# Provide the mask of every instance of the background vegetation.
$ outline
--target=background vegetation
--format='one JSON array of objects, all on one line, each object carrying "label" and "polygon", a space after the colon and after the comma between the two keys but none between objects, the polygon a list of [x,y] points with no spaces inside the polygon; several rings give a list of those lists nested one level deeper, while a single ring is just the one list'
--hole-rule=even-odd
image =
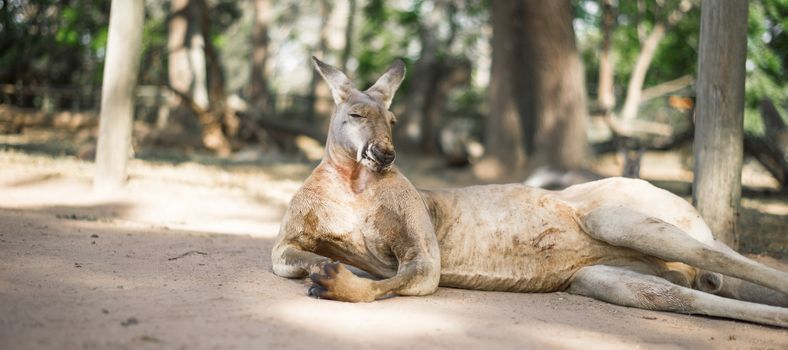
[{"label": "background vegetation", "polygon": [[[150,145],[174,147],[181,151],[206,150],[226,155],[250,148],[263,152],[296,151],[301,148],[294,139],[302,134],[321,142],[330,105],[325,87],[312,69],[309,57],[314,55],[349,71],[360,87],[367,87],[394,58],[404,58],[410,73],[393,106],[403,121],[397,131],[399,147],[443,156],[451,163],[464,164],[495,150],[490,133],[490,93],[493,27],[492,5],[486,0],[396,1],[369,0],[307,1],[147,0],[145,6],[142,62],[138,80],[135,134],[136,149],[142,153]],[[627,99],[636,107],[635,119],[658,124],[636,124],[628,135],[648,140],[672,137],[691,127],[700,17],[700,2],[671,0],[647,1],[571,0],[571,21],[584,73],[585,109],[591,117],[607,115],[626,120]],[[4,121],[18,111],[64,111],[90,113],[98,110],[107,38],[109,2],[92,0],[1,0],[0,9],[0,82]],[[752,136],[765,134],[758,108],[764,98],[773,102],[779,114],[785,116],[788,90],[786,66],[788,2],[784,0],[750,0],[746,74],[745,130]],[[600,59],[606,35],[610,34],[610,59],[613,63],[612,105],[600,104]],[[663,28],[640,85],[631,78],[652,34]],[[588,131],[590,143],[599,145],[617,135],[592,121]],[[180,38],[174,29],[178,18],[184,18],[187,31]],[[220,124],[220,134],[207,132],[209,123]],[[628,98],[631,86],[644,96]],[[605,27],[605,11],[612,13],[612,21]],[[210,135],[222,137],[221,142],[210,143]],[[181,47],[188,52],[185,56],[176,56]]]}]

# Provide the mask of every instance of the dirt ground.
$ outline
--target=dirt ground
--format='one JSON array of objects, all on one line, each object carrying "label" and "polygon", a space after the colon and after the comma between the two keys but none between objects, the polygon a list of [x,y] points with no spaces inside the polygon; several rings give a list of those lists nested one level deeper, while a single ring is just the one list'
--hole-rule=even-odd
[{"label": "dirt ground", "polygon": [[[91,192],[92,164],[70,157],[53,157],[0,146],[0,345],[1,349],[160,348],[206,349],[211,348],[343,348],[585,348],[594,349],[673,348],[788,349],[788,330],[734,321],[626,308],[563,293],[543,294],[494,293],[443,288],[428,297],[400,297],[362,305],[307,298],[307,281],[281,279],[271,273],[270,251],[287,203],[309,171],[312,164],[272,162],[217,164],[206,162],[178,162],[132,161],[127,190],[112,197]],[[783,196],[744,200],[742,219],[747,228],[744,236],[749,250],[771,254],[755,258],[788,271],[784,261],[788,228],[788,204]],[[420,186],[435,187],[475,182],[466,171],[445,170],[428,162],[403,164],[403,170]],[[662,183],[679,188],[686,185],[686,174],[672,174]],[[648,174],[659,177],[657,170],[643,169]]]}]

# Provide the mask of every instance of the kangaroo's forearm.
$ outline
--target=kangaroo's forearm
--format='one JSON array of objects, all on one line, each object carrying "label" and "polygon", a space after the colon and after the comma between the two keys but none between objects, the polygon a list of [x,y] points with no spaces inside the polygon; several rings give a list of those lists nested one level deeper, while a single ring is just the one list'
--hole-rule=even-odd
[{"label": "kangaroo's forearm", "polygon": [[376,299],[392,294],[401,295],[423,295],[432,294],[437,289],[440,277],[440,273],[439,269],[434,269],[429,263],[418,261],[405,264],[396,275],[390,278],[378,281],[371,282],[371,288],[376,291]]},{"label": "kangaroo's forearm", "polygon": [[321,273],[313,273],[310,277],[315,284],[310,289],[310,294],[322,298],[353,302],[368,302],[391,295],[423,295],[430,294],[436,290],[439,282],[439,270],[431,271],[433,264],[425,264],[420,261],[412,261],[401,266],[399,270],[395,276],[382,280],[373,280],[366,278],[358,277],[339,263],[330,263],[324,265]]},{"label": "kangaroo's forearm", "polygon": [[274,273],[279,276],[289,278],[302,278],[307,277],[309,273],[315,272],[324,264],[331,261],[329,258],[296,248],[290,245],[282,245],[275,247],[272,256],[272,264]]}]

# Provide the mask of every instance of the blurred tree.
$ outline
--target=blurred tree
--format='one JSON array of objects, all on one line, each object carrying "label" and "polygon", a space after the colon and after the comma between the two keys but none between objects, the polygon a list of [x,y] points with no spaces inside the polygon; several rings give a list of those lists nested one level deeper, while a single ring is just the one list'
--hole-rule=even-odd
[{"label": "blurred tree", "polygon": [[[202,34],[200,15],[201,9],[196,0],[171,0],[170,5],[170,11],[168,27],[168,53],[167,70],[169,87],[178,95],[171,103],[170,114],[174,122],[185,124],[200,114],[195,112],[196,109],[205,110],[209,107],[204,46],[206,41]],[[207,125],[201,120],[201,126],[203,135],[202,140],[207,149],[228,149],[230,145],[222,133],[217,133],[216,127]]]},{"label": "blurred tree", "polygon": [[257,120],[261,118],[262,114],[269,112],[269,94],[267,81],[266,64],[269,54],[269,44],[268,29],[271,19],[271,11],[270,0],[254,0],[255,10],[254,21],[252,31],[252,68],[249,89],[250,106],[252,113],[252,119]]},{"label": "blurred tree", "polygon": [[[215,36],[213,33],[216,29],[211,19],[213,15],[211,11],[215,8],[209,8],[208,4],[206,0],[196,0],[199,7],[202,35],[206,40],[204,46],[204,51],[207,58],[209,95],[210,101],[210,107],[208,111],[211,117],[203,117],[207,122],[203,122],[204,125],[217,125],[218,130],[217,133],[223,136],[227,139],[233,140],[237,135],[240,124],[240,121],[235,111],[228,103],[228,98],[223,67],[219,53],[215,46],[214,41]],[[218,153],[228,154],[232,151],[231,146],[227,149],[218,149]],[[221,3],[216,6],[223,5]]]},{"label": "blurred tree", "polygon": [[614,62],[613,47],[612,43],[613,39],[613,31],[616,24],[617,10],[613,0],[601,0],[602,8],[602,17],[601,21],[602,35],[602,41],[599,53],[599,74],[597,90],[597,101],[598,107],[602,109],[604,114],[609,117],[615,107],[614,78]]},{"label": "blurred tree", "polygon": [[[308,94],[312,73],[300,62],[323,45],[330,61],[355,73],[360,86],[371,83],[394,58],[402,57],[410,72],[393,106],[401,121],[397,128],[398,146],[404,146],[407,139],[414,149],[436,150],[434,139],[450,123],[469,118],[478,124],[470,129],[478,138],[507,140],[514,129],[523,138],[519,107],[516,113],[519,125],[497,124],[502,129],[480,127],[485,122],[484,115],[501,116],[501,103],[490,104],[498,94],[487,91],[501,88],[495,74],[488,85],[490,51],[489,2],[482,0],[420,0],[393,2],[378,0],[330,2],[325,0],[268,2],[269,16],[255,25],[254,7],[267,1],[247,1],[248,12],[239,10],[237,2],[229,0],[145,0],[146,14],[140,84],[165,88],[176,70],[168,71],[169,52],[170,27],[185,19],[185,36],[180,43],[187,73],[186,95],[203,114],[198,114],[189,102],[173,104],[184,109],[184,123],[178,124],[177,110],[173,113],[175,123],[161,135],[174,135],[169,144],[187,143],[199,147],[203,121],[210,124],[225,151],[236,146],[239,140],[252,140],[248,134],[234,136],[240,123],[230,105],[243,109],[244,103],[236,97],[247,96],[251,121],[256,102],[275,99],[254,96],[263,91],[277,96],[278,106],[269,105],[272,115],[295,115],[300,122],[309,121],[311,104],[298,102]],[[97,108],[106,45],[109,2],[97,0],[0,0],[0,85],[17,92],[10,100],[16,105],[47,110]],[[645,41],[663,25],[665,30],[642,79],[645,90],[682,76],[695,76],[697,56],[699,6],[693,6],[671,26],[670,15],[680,8],[681,0],[641,1],[575,0],[573,19],[586,65],[587,87],[601,104],[619,110],[635,73],[636,62],[644,62]],[[788,87],[785,55],[788,49],[787,13],[785,0],[751,0],[749,5],[748,58],[746,68],[745,129],[759,136],[765,132],[757,109],[761,100],[769,97],[780,115],[787,116]],[[636,115],[666,123],[656,112],[657,99]],[[146,106],[137,117],[147,122],[155,120],[156,106]],[[169,17],[171,6],[188,3],[191,9]],[[261,37],[264,23],[270,41],[248,40],[252,33]],[[295,120],[282,118],[280,127],[301,128]],[[497,77],[511,77],[515,71],[504,69]],[[675,118],[668,120],[675,127],[685,127],[687,122],[678,126]],[[496,151],[490,143],[491,154],[520,151]],[[163,106],[157,116],[168,116]],[[150,101],[147,94],[137,102]],[[177,57],[172,57],[176,69],[179,65]],[[471,84],[463,84],[470,73]],[[264,77],[263,69],[274,73]],[[166,118],[158,118],[164,127]],[[258,73],[247,76],[254,68]]]},{"label": "blurred tree", "polygon": [[[462,93],[471,90],[472,73],[477,62],[486,60],[488,53],[475,50],[483,35],[481,30],[488,22],[487,5],[485,1],[473,0],[460,0],[440,1],[420,0],[398,5],[379,0],[369,0],[363,8],[364,15],[360,25],[360,41],[366,43],[357,48],[358,65],[357,74],[366,84],[372,83],[379,73],[395,58],[403,58],[408,66],[407,77],[399,91],[394,106],[399,119],[394,135],[400,149],[420,150],[428,154],[437,154],[440,149],[438,140],[441,132],[451,120],[461,114],[465,116],[480,114],[484,104],[475,104],[459,113],[457,107],[458,96],[470,96]],[[483,94],[479,87],[474,93]]]},{"label": "blurred tree", "polygon": [[[324,125],[327,125],[331,109],[333,105],[327,98],[330,94],[328,87],[324,80],[316,69],[312,69],[312,77],[309,87],[309,97],[312,102],[312,110],[311,108],[312,117],[320,117],[324,118]],[[318,0],[319,4],[319,27],[317,44],[311,55],[318,57],[322,60],[328,60],[332,53],[328,46],[329,26],[329,22],[333,9],[333,4],[326,0]]]},{"label": "blurred tree", "polygon": [[[240,123],[233,110],[228,107],[223,70],[219,55],[214,46],[212,33],[211,10],[205,0],[172,0],[171,5],[168,45],[169,55],[168,68],[169,86],[178,96],[175,108],[175,113],[195,115],[200,124],[203,146],[221,155],[228,155],[232,150],[230,139],[237,131]],[[223,5],[219,2],[216,6]]]},{"label": "blurred tree", "polygon": [[522,71],[522,64],[519,60],[522,56],[521,40],[522,32],[520,13],[521,1],[500,1],[492,0],[491,7],[493,29],[492,50],[492,65],[489,90],[489,112],[486,126],[485,149],[485,159],[478,167],[488,168],[491,173],[482,175],[490,178],[499,177],[507,169],[519,169],[525,165],[526,157],[526,152],[519,99],[523,99],[517,90],[514,81],[524,79]]},{"label": "blurred tree", "polygon": [[354,32],[355,26],[356,8],[357,0],[348,0],[348,15],[345,30],[345,35],[344,46],[342,50],[341,61],[341,68],[343,71],[347,71],[349,61],[353,50]]},{"label": "blurred tree", "polygon": [[765,129],[758,112],[762,99],[774,100],[777,111],[784,116],[788,116],[788,75],[788,29],[788,2],[784,0],[752,0],[749,6],[748,36],[747,47],[745,106],[745,129],[750,133],[757,135],[764,134]]},{"label": "blurred tree", "polygon": [[[48,0],[6,1],[0,1],[0,84],[12,84],[20,90],[15,103],[22,107],[38,107],[59,109],[97,107],[98,98],[80,99],[80,93],[96,97],[101,81],[101,69],[105,52],[109,11],[109,1],[87,0],[63,2]],[[70,88],[77,85],[80,89],[59,89],[65,96],[58,100],[58,105],[52,105],[47,92],[43,96],[30,93],[27,88]]]},{"label": "blurred tree", "polygon": [[435,153],[434,140],[431,136],[434,132],[428,124],[429,122],[425,115],[428,104],[432,102],[430,92],[433,88],[439,57],[439,50],[447,48],[439,37],[438,26],[449,13],[444,12],[445,7],[439,6],[426,11],[422,10],[423,2],[416,2],[413,8],[401,16],[401,23],[414,27],[421,47],[418,58],[413,64],[409,74],[410,80],[406,96],[405,112],[399,117],[400,127],[400,138],[405,142],[404,146],[420,145],[422,150],[430,154]]},{"label": "blurred tree", "polygon": [[517,89],[524,92],[524,107],[521,115],[526,151],[537,164],[549,164],[568,169],[579,168],[589,155],[585,130],[587,120],[585,84],[583,70],[576,46],[570,1],[554,1],[547,5],[537,1],[530,0],[524,2],[523,45],[524,50],[522,63],[525,73],[524,79],[520,81]]},{"label": "blurred tree", "polygon": [[[204,109],[208,107],[208,102],[206,67],[204,49],[205,39],[202,35],[200,16],[200,8],[195,0],[173,0],[170,4],[168,51],[169,55],[168,68],[169,83],[173,89],[182,94],[188,95],[197,106]],[[184,104],[180,100],[178,104]]]},{"label": "blurred tree", "polygon": [[[632,119],[640,114],[639,109],[645,98],[654,98],[653,94],[643,96],[644,91],[654,88],[671,93],[692,83],[691,76],[695,75],[695,65],[689,65],[685,62],[696,60],[699,10],[695,3],[684,1],[631,1],[587,0],[576,3],[577,21],[583,45],[583,54],[590,91],[596,91],[595,113],[616,111],[616,101],[623,101],[623,107],[617,111],[620,117],[626,111]],[[654,115],[643,115],[644,119],[653,119]],[[621,132],[632,131],[621,128]]]},{"label": "blurred tree", "polygon": [[133,1],[116,0],[112,2],[111,10],[106,62],[104,68],[104,78],[102,84],[102,95],[99,134],[96,156],[96,172],[94,184],[98,190],[113,190],[123,185],[126,180],[126,164],[129,154],[131,142],[131,127],[134,110],[134,92],[138,75],[143,27],[144,7],[142,2]]},{"label": "blurred tree", "polygon": [[[361,82],[360,86],[371,86],[376,80],[380,73],[397,57],[405,57],[405,49],[409,41],[404,38],[403,33],[412,34],[411,18],[403,22],[403,17],[410,11],[400,12],[387,6],[386,2],[382,0],[368,0],[362,8],[363,20],[359,29],[359,41],[365,45],[359,45],[356,55],[358,64],[355,74],[357,79]],[[403,95],[409,87],[409,79],[405,79],[398,95]],[[393,27],[398,27],[399,31],[394,30]],[[411,63],[407,59],[406,64]]]},{"label": "blurred tree", "polygon": [[[405,112],[401,115],[400,139],[405,142],[417,145],[423,153],[433,155],[438,153],[439,144],[438,140],[443,114],[449,94],[454,88],[469,83],[471,76],[471,63],[465,58],[455,54],[451,50],[458,36],[458,26],[457,22],[458,4],[452,1],[418,3],[408,12],[401,13],[400,22],[408,24],[415,28],[421,46],[418,59],[413,63],[409,88],[406,93]],[[441,30],[441,25],[445,25],[445,30]],[[422,8],[429,4],[427,9]]]},{"label": "blurred tree", "polygon": [[[754,0],[749,2],[749,11],[745,98],[745,130],[752,135],[762,135],[764,130],[758,109],[763,97],[776,101],[777,110],[782,110],[788,95],[788,84],[783,83],[788,79],[785,55],[788,50],[788,33],[781,29],[787,24],[788,8],[784,0]],[[681,81],[691,83],[696,73],[696,65],[685,63],[697,61],[700,6],[693,6],[664,35],[654,53],[654,57],[647,72],[643,86],[648,90],[654,87],[667,87],[678,77],[690,77]],[[612,56],[616,57],[614,86],[627,87],[642,47],[640,38],[647,36],[648,29],[654,27],[654,22],[667,12],[655,10],[660,8],[657,3],[649,2],[622,1],[617,3],[616,27],[613,33]],[[606,0],[587,0],[578,2],[576,8],[581,37],[585,43],[583,52],[590,88],[594,88],[593,82],[597,81],[602,84],[602,63],[605,29]],[[652,120],[657,117],[653,109],[639,112],[639,117]],[[685,117],[669,121],[674,127],[685,128]],[[601,87],[596,85],[597,100],[601,101]],[[620,99],[622,93],[614,88],[615,93]],[[679,94],[688,94],[691,90],[684,90]],[[667,2],[663,6],[674,6]],[[596,3],[602,11],[597,11]],[[602,36],[596,35],[598,29]],[[788,115],[783,110],[782,115]]]},{"label": "blurred tree", "polygon": [[[566,169],[580,168],[588,155],[585,131],[586,115],[584,75],[575,42],[570,1],[544,2],[525,0],[515,2],[503,1],[493,1],[493,63],[490,93],[490,116],[486,143],[490,160],[487,164],[502,168],[519,169],[528,156],[529,166],[550,165]],[[512,129],[513,119],[519,119],[519,137]]]},{"label": "blurred tree", "polygon": [[[646,28],[642,21],[637,21],[636,26],[641,47],[636,60],[627,85],[627,93],[621,113],[621,118],[627,121],[636,117],[647,72],[656,53],[658,46],[665,36],[667,32],[679,22],[687,11],[691,9],[693,5],[689,0],[680,0],[670,9],[664,0],[655,2],[656,6],[654,10],[657,14],[650,32],[646,33]],[[643,0],[638,0],[638,12],[641,16],[645,11],[645,4]]]}]

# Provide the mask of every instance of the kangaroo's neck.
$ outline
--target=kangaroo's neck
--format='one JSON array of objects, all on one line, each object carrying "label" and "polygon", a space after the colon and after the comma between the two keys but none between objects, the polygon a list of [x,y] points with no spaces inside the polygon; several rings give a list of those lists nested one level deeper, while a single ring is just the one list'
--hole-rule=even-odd
[{"label": "kangaroo's neck", "polygon": [[379,176],[368,169],[360,163],[356,161],[355,157],[350,154],[339,147],[333,146],[329,137],[321,166],[324,167],[331,176],[333,181],[345,186],[356,194],[363,193],[368,187],[376,182]]}]

